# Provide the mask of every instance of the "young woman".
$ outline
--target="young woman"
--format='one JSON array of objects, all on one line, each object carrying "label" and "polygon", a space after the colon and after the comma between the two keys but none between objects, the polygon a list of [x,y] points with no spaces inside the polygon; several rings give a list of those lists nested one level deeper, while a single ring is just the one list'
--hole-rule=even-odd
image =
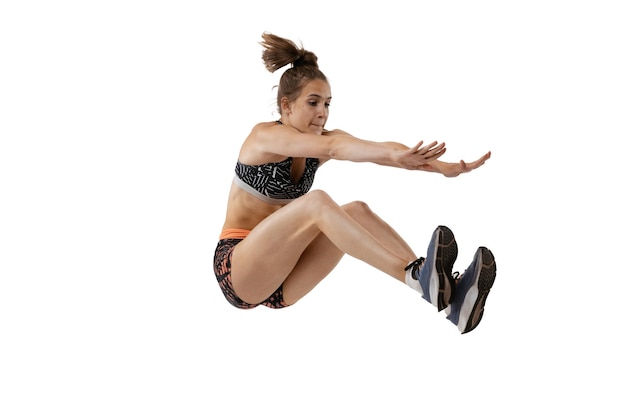
[{"label": "young woman", "polygon": [[440,311],[446,309],[448,319],[463,333],[473,330],[481,320],[486,298],[495,279],[496,267],[492,253],[485,247],[478,248],[473,261],[462,276],[453,277],[452,269],[457,256],[457,246],[453,233],[445,226],[436,227],[425,258],[417,256],[402,238],[364,203],[359,201],[340,206],[326,193],[320,190],[310,191],[316,171],[329,159],[373,163],[405,169],[435,172],[451,177],[474,170],[490,158],[490,152],[473,162],[446,163],[438,160],[446,152],[445,143],[418,144],[412,147],[392,142],[376,142],[360,139],[340,130],[325,130],[331,99],[330,84],[318,67],[316,55],[289,40],[264,32],[262,57],[267,69],[272,72],[291,64],[281,77],[276,96],[280,120],[256,124],[241,147],[228,200],[225,223],[215,252],[214,267],[219,285],[227,300],[237,308],[247,309],[262,305],[272,308],[282,308],[296,303],[332,271],[345,254],[359,259],[416,290]]}]

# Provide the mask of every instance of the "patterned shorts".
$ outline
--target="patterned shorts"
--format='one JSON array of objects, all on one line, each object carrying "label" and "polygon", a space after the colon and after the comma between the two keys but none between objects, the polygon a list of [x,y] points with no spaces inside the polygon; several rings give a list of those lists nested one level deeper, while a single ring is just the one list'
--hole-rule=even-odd
[{"label": "patterned shorts", "polygon": [[221,239],[217,245],[214,258],[214,271],[219,285],[227,301],[237,308],[244,309],[250,309],[262,305],[277,309],[289,306],[284,302],[282,285],[268,298],[263,302],[256,304],[252,304],[245,302],[237,296],[233,288],[231,278],[231,264],[232,252],[234,248],[242,239],[235,238]]}]

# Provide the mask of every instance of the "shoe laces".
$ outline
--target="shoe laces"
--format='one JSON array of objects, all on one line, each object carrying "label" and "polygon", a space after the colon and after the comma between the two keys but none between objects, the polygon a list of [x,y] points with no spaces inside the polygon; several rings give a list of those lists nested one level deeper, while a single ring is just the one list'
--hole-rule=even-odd
[{"label": "shoe laces", "polygon": [[406,271],[407,271],[413,268],[415,268],[419,270],[423,263],[424,263],[425,259],[424,257],[419,257],[419,258],[412,262],[403,269]]},{"label": "shoe laces", "polygon": [[[406,271],[415,268],[418,273],[425,260],[424,256],[419,258],[407,265],[404,269]],[[459,281],[461,280],[463,275],[458,271],[456,271],[452,273],[452,282],[453,280],[455,286],[458,285]]]},{"label": "shoe laces", "polygon": [[462,275],[457,271],[452,273],[452,279],[454,283],[455,287],[457,285],[462,278]]}]

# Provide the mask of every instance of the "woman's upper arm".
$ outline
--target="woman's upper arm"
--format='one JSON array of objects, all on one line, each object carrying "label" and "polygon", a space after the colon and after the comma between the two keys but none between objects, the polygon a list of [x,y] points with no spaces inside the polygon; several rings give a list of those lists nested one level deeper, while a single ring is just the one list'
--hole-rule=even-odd
[{"label": "woman's upper arm", "polygon": [[332,147],[335,139],[326,135],[318,135],[300,132],[290,126],[262,123],[255,126],[250,136],[249,140],[259,152],[294,157],[304,157],[324,159],[330,159]]},{"label": "woman's upper arm", "polygon": [[254,157],[275,155],[295,157],[319,158],[321,162],[331,159],[359,162],[371,162],[384,165],[397,165],[391,156],[396,147],[387,144],[363,140],[339,130],[325,131],[321,135],[302,133],[291,127],[287,126],[268,123],[261,123],[254,128],[245,145],[246,153],[252,151]]}]

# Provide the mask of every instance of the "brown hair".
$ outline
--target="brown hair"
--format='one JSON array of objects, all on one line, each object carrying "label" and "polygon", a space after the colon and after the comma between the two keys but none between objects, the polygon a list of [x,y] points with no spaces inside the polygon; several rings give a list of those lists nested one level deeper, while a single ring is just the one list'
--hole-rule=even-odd
[{"label": "brown hair", "polygon": [[286,70],[281,77],[279,82],[277,94],[277,104],[279,115],[282,111],[280,105],[282,97],[286,97],[292,103],[300,94],[304,86],[309,82],[317,79],[327,81],[326,77],[319,68],[317,62],[317,56],[312,52],[305,50],[302,46],[298,47],[295,43],[290,40],[266,32],[262,34],[263,41],[259,43],[264,47],[262,58],[266,69],[272,73],[288,64],[292,64],[292,67]]}]

